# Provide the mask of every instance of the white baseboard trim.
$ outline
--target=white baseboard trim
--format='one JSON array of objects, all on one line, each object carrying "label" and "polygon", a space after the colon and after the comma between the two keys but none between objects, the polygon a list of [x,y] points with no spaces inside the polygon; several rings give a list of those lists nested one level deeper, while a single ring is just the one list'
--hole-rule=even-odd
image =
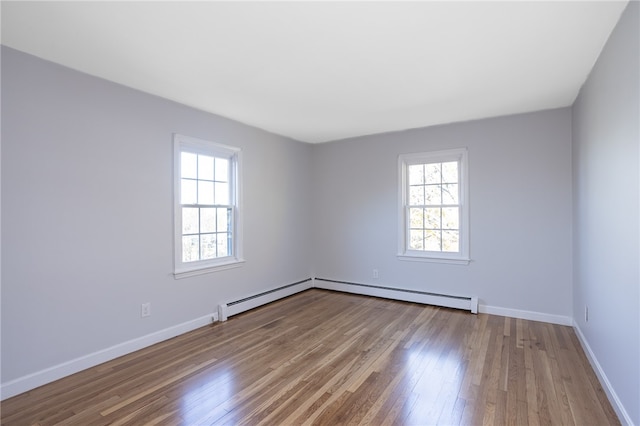
[{"label": "white baseboard trim", "polygon": [[0,400],[3,400],[89,368],[152,345],[206,325],[218,320],[218,313],[213,313],[144,336],[121,343],[99,351],[86,355],[4,383],[0,387]]},{"label": "white baseboard trim", "polygon": [[630,416],[623,405],[605,373],[588,343],[578,324],[574,321],[573,327],[585,353],[601,384],[602,384],[606,394],[620,420],[621,420],[629,426],[635,426]]},{"label": "white baseboard trim", "polygon": [[479,307],[479,312],[489,314],[507,317],[529,320],[537,321],[561,325],[572,326],[574,321],[571,317],[545,313],[500,307],[485,305],[481,304]]}]

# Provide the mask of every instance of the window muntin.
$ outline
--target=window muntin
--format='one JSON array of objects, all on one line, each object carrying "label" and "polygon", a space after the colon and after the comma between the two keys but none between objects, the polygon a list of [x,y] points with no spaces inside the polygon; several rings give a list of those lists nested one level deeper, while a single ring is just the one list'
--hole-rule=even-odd
[{"label": "window muntin", "polygon": [[468,262],[468,211],[466,174],[467,162],[467,149],[458,149],[428,153],[400,155],[399,160],[400,182],[399,225],[399,256],[410,258]]},{"label": "window muntin", "polygon": [[236,148],[175,134],[175,188],[176,196],[175,219],[175,272],[177,277],[186,273],[190,275],[195,271],[207,272],[241,262],[239,191],[240,150]]}]

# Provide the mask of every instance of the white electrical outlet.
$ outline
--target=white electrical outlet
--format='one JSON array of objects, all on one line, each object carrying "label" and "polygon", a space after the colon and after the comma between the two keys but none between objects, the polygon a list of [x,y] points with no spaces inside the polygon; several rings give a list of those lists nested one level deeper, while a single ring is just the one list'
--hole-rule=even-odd
[{"label": "white electrical outlet", "polygon": [[151,315],[151,306],[150,302],[145,303],[141,304],[141,317],[147,317]]},{"label": "white electrical outlet", "polygon": [[379,277],[379,273],[378,269],[373,269],[372,276],[374,279],[378,279]]}]

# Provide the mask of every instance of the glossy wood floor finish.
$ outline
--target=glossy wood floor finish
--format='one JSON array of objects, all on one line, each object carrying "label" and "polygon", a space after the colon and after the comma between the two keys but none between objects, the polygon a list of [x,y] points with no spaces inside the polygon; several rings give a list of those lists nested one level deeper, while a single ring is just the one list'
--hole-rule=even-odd
[{"label": "glossy wood floor finish", "polygon": [[153,346],[7,400],[2,403],[2,425],[204,425],[217,424],[240,425],[335,425],[340,424],[389,425],[526,424],[589,425],[620,424],[570,327],[446,309],[313,289]]}]

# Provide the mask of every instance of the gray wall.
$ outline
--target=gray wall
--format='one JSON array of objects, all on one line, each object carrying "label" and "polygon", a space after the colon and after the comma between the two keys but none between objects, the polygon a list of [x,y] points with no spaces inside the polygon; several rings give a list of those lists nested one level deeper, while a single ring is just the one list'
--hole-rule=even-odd
[{"label": "gray wall", "polygon": [[[4,47],[2,51],[2,375],[2,383],[214,312],[218,303],[310,277],[310,182],[311,150],[310,146],[58,66]],[[244,166],[244,254],[247,261],[244,267],[180,280],[173,279],[172,132],[242,147]],[[152,316],[140,319],[140,303],[152,302]]]},{"label": "gray wall", "polygon": [[[571,110],[567,108],[555,110],[376,135],[313,146],[314,224],[314,252],[315,276],[323,278],[448,294],[479,296],[484,310],[507,313],[504,309],[535,312],[570,318],[572,314],[571,265]],[[397,258],[398,154],[468,146],[470,186],[470,253],[472,261],[468,266],[402,261]],[[379,279],[372,279],[373,268],[379,269]]]},{"label": "gray wall", "polygon": [[[640,307],[639,236],[640,212],[639,208],[640,78],[639,56],[640,52],[640,4],[633,0],[627,7],[581,91],[573,109],[574,255],[574,305],[575,319],[591,350],[634,424],[640,424]],[[589,309],[589,321],[585,322],[584,313],[586,305]]]}]

